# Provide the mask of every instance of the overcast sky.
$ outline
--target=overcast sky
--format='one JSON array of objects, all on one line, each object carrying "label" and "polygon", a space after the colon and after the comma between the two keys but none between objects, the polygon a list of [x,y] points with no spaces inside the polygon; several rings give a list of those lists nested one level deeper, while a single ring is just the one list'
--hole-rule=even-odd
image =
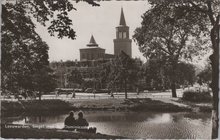
[{"label": "overcast sky", "polygon": [[[40,35],[44,41],[46,41],[49,46],[49,61],[57,61],[64,60],[62,61],[71,60],[75,60],[75,59],[79,60],[79,49],[86,47],[89,41],[92,34],[99,45],[99,47],[106,49],[106,53],[110,53],[113,54],[114,48],[113,39],[115,39],[116,33],[115,27],[119,25],[120,14],[121,12],[121,7],[123,7],[126,23],[130,28],[130,38],[132,38],[135,28],[139,27],[142,21],[141,16],[149,7],[147,1],[102,1],[99,7],[94,7],[84,2],[80,2],[76,4],[75,1],[73,4],[77,11],[72,11],[69,13],[70,17],[73,21],[73,27],[77,34],[76,40],[66,39],[67,38],[61,39],[57,39],[56,37],[52,37],[47,33],[47,29],[37,24],[37,31]],[[145,60],[144,56],[139,51],[138,47],[132,39],[132,56],[133,58],[137,57]]]}]

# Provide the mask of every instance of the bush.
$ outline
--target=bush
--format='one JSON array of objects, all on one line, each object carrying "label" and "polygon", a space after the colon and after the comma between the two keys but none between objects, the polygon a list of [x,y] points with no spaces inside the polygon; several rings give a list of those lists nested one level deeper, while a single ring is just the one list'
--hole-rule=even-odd
[{"label": "bush", "polygon": [[207,91],[203,90],[202,91],[200,90],[194,90],[190,89],[192,90],[187,90],[183,92],[183,96],[182,99],[187,101],[198,102],[209,102],[213,99],[212,98],[209,91],[205,90]]}]

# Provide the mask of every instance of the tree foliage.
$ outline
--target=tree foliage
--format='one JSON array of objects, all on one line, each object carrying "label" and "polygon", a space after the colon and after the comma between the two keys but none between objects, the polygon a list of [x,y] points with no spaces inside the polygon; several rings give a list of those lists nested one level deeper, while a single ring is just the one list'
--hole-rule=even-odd
[{"label": "tree foliage", "polygon": [[[208,28],[205,23],[205,14],[199,14],[195,12],[188,13],[185,9],[181,9],[177,7],[173,3],[168,5],[156,3],[158,4],[153,5],[151,9],[146,12],[142,17],[143,20],[140,27],[135,30],[134,38],[139,46],[140,51],[145,54],[143,55],[148,58],[162,57],[169,63],[170,69],[170,80],[172,83],[172,93],[173,97],[176,97],[176,92],[175,88],[176,80],[176,74],[177,64],[180,59],[192,59],[193,55],[198,55],[202,53],[202,50],[206,50],[209,43],[204,37],[208,33]],[[207,32],[201,32],[206,30]]]},{"label": "tree foliage", "polygon": [[[43,66],[49,64],[48,59],[48,47],[46,43],[42,41],[42,40],[34,30],[35,27],[33,23],[30,18],[25,16],[25,11],[20,6],[11,4],[7,4],[3,7],[2,22],[2,43],[1,41],[2,49],[2,85],[3,89],[12,90],[12,91],[16,89],[21,88],[28,89],[33,88],[31,84],[31,75],[38,70]],[[4,7],[8,9],[8,11],[5,11]]]},{"label": "tree foliage", "polygon": [[80,86],[83,82],[83,79],[81,73],[76,69],[74,69],[74,71],[73,69],[68,77],[68,81],[73,83],[80,84]]},{"label": "tree foliage", "polygon": [[197,76],[198,78],[198,82],[200,85],[205,84],[207,84],[209,86],[211,84],[212,76],[212,69],[210,64],[206,64],[205,68],[200,72],[199,72]]},{"label": "tree foliage", "polygon": [[192,85],[191,86],[196,82],[196,75],[195,66],[192,64],[184,62],[180,62],[179,64],[178,62],[177,69],[177,85],[185,87],[186,86]]},{"label": "tree foliage", "polygon": [[131,85],[133,85],[137,82],[138,78],[136,77],[138,77],[137,72],[138,74],[138,68],[135,64],[135,61],[122,51],[114,60],[112,60],[110,64],[104,71],[105,74],[104,77],[107,77],[108,81],[108,86],[111,90],[124,88],[125,94],[125,98],[127,98],[127,94],[128,84],[131,88]]},{"label": "tree foliage", "polygon": [[[48,51],[49,47],[47,45],[40,37],[35,31],[35,25],[31,19],[34,18],[40,23],[44,26],[48,26],[48,31],[52,36],[56,35],[60,38],[67,37],[71,39],[75,39],[75,32],[72,28],[72,21],[69,17],[68,13],[75,9],[71,1],[67,0],[18,0],[14,1],[7,1],[4,3],[2,3],[2,28],[1,32],[2,36],[2,43],[1,41],[2,51],[2,89],[10,91],[14,93],[18,93],[20,89],[31,90],[36,90],[47,91],[53,87],[53,72],[47,68],[48,64]],[[94,2],[89,0],[84,0],[94,6],[98,6],[98,4]],[[47,84],[51,83],[51,86],[47,85]]]},{"label": "tree foliage", "polygon": [[[2,4],[2,19],[3,21],[7,21],[7,25],[10,26],[12,32],[14,32],[17,36],[19,31],[22,31],[22,27],[18,26],[13,27],[13,23],[20,17],[16,16],[12,16],[8,13],[12,12],[15,13],[15,11],[11,11],[12,7],[16,6],[16,11],[18,12],[22,12],[23,16],[28,18],[23,22],[28,23],[30,22],[30,16],[36,19],[37,22],[44,26],[48,26],[48,31],[51,36],[57,35],[59,39],[60,38],[67,37],[71,39],[75,39],[76,34],[73,28],[72,27],[72,21],[69,16],[69,12],[70,12],[77,9],[73,7],[73,1],[67,0],[61,0],[63,1],[57,0],[16,0],[15,4],[9,1],[4,4]],[[93,6],[99,6],[99,4],[98,3],[93,1],[94,0],[82,0],[92,5]],[[33,28],[33,24],[32,23],[29,27],[29,28]],[[75,1],[78,3],[80,0]]]},{"label": "tree foliage", "polygon": [[[170,78],[171,73],[169,64],[167,64],[167,62],[162,59],[150,59],[145,63],[144,68],[145,66],[145,79],[147,87],[145,87],[149,90],[165,90],[170,88],[171,87],[171,83]],[[195,76],[195,66],[191,64],[183,62],[181,62],[177,64],[176,75],[176,83],[177,87],[191,85],[193,85],[196,79]]]}]

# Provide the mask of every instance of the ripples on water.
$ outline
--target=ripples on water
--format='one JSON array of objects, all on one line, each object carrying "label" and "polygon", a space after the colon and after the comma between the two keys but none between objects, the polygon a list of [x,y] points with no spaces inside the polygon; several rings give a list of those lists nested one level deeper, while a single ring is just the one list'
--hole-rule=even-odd
[{"label": "ripples on water", "polygon": [[[88,121],[90,126],[97,127],[97,132],[113,135],[124,136],[130,138],[150,138],[159,139],[163,138],[170,139],[211,139],[211,114],[197,113],[188,112],[186,113],[166,113],[144,112],[121,112],[99,111],[91,111],[89,112],[85,112],[85,117]],[[8,117],[2,118],[2,121],[12,122],[15,124],[29,124],[39,126],[46,125],[46,127],[50,127],[63,128],[64,125],[63,122],[68,113],[66,114],[58,114],[54,115],[52,114],[33,116],[26,115],[22,116],[18,119],[14,119],[15,117],[11,119]]]}]

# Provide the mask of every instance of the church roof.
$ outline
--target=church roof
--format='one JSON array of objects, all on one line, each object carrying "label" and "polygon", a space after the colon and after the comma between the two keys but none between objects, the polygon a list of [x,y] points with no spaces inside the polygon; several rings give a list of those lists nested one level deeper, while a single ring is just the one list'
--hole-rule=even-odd
[{"label": "church roof", "polygon": [[98,46],[98,45],[95,40],[93,36],[92,34],[89,44],[86,45],[90,47],[91,45],[91,47]]},{"label": "church roof", "polygon": [[120,25],[126,26],[126,23],[123,11],[123,8],[121,8],[121,13],[119,26]]}]

